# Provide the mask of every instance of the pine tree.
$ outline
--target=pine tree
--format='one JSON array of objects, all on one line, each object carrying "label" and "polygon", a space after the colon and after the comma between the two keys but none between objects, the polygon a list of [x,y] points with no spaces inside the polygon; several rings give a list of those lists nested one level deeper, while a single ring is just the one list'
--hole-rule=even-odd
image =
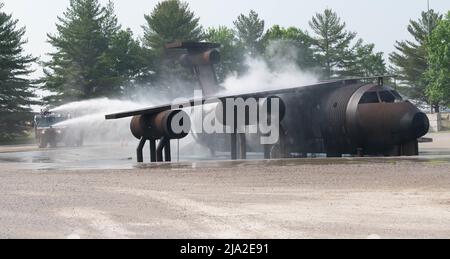
[{"label": "pine tree", "polygon": [[327,9],[322,13],[317,13],[308,24],[316,35],[312,37],[312,43],[316,58],[323,69],[325,78],[329,79],[333,77],[339,76],[345,66],[345,61],[351,59],[351,51],[349,47],[356,34],[345,30],[346,25],[332,9]]},{"label": "pine tree", "polygon": [[177,41],[199,41],[204,38],[202,26],[199,24],[199,20],[192,11],[190,11],[188,3],[177,0],[166,0],[168,1],[163,1],[157,4],[150,15],[144,15],[147,23],[144,27],[144,44],[149,48],[155,50],[162,50],[165,44]]},{"label": "pine tree", "polygon": [[439,22],[437,26],[433,31],[427,46],[427,54],[429,65],[426,75],[429,82],[426,93],[431,103],[439,105],[450,105],[450,10],[445,19]]},{"label": "pine tree", "polygon": [[34,96],[33,90],[34,86],[32,81],[26,78],[31,74],[30,65],[37,60],[29,55],[24,54],[23,45],[27,42],[24,38],[25,28],[17,28],[18,20],[14,20],[12,16],[2,11],[3,3],[0,3],[0,140],[11,139],[25,135],[27,129],[26,122],[31,121],[32,117],[30,106],[36,102],[32,100]]},{"label": "pine tree", "polygon": [[428,68],[427,53],[426,48],[426,43],[432,32],[442,18],[442,16],[432,10],[429,12],[422,12],[421,18],[416,21],[411,20],[408,27],[408,31],[414,39],[414,41],[407,40],[407,41],[396,42],[395,48],[398,50],[390,55],[390,60],[394,67],[394,71],[402,82],[403,92],[411,98],[421,101],[425,103],[429,103],[426,91],[428,83],[424,76],[425,72]]},{"label": "pine tree", "polygon": [[[203,27],[199,24],[199,20],[190,9],[188,3],[178,0],[167,0],[158,3],[149,16],[145,14],[146,23],[143,27],[144,31],[143,43],[149,57],[152,57],[153,77],[150,83],[171,96],[182,94],[192,94],[190,91],[195,87],[196,83],[189,72],[178,63],[178,59],[168,54],[169,52],[164,51],[165,44],[180,41],[202,41],[204,37]],[[173,49],[170,53],[176,52]]]},{"label": "pine tree", "polygon": [[134,39],[132,31],[129,29],[125,30],[121,30],[112,37],[111,42],[111,48],[108,56],[109,60],[106,62],[111,65],[111,69],[115,77],[120,78],[121,86],[120,93],[129,95],[134,93],[137,88],[142,84],[148,82],[153,77],[152,70],[153,72],[152,63],[153,58],[142,48],[140,41]]},{"label": "pine tree", "polygon": [[105,96],[120,95],[123,78],[115,70],[117,58],[112,55],[111,51],[114,47],[112,43],[120,29],[114,11],[113,5],[110,1],[104,8],[95,0],[71,0],[69,8],[64,12],[63,17],[58,17],[57,35],[48,35],[49,43],[57,50],[51,55],[51,61],[46,63],[44,71],[46,75],[44,88],[56,94],[45,99],[48,101],[55,103]]},{"label": "pine tree", "polygon": [[267,31],[264,37],[265,56],[270,59],[275,56],[277,57],[281,57],[285,60],[291,60],[301,68],[307,70],[314,70],[317,65],[317,63],[314,57],[311,47],[311,39],[308,34],[300,29],[293,27],[285,28],[275,25]]},{"label": "pine tree", "polygon": [[209,28],[206,33],[206,40],[210,42],[219,43],[221,44],[221,62],[216,65],[217,76],[219,81],[223,82],[229,74],[237,72],[241,69],[243,58],[243,52],[239,45],[239,44],[233,30],[228,28],[224,26],[221,26],[217,28]]},{"label": "pine tree", "polygon": [[345,60],[344,69],[341,75],[348,77],[369,77],[378,76],[386,74],[387,70],[384,58],[383,59],[384,52],[374,52],[375,46],[374,44],[365,44],[361,38],[355,45],[352,49],[350,53],[351,59]]},{"label": "pine tree", "polygon": [[253,10],[251,10],[248,16],[241,14],[234,23],[238,39],[243,48],[248,52],[246,53],[252,56],[257,56],[263,52],[263,42],[265,27],[265,21],[259,18],[259,15]]}]

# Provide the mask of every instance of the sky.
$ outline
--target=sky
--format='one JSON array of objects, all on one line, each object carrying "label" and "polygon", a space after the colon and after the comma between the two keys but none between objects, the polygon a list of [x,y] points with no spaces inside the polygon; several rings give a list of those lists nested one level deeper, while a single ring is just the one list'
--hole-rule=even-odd
[{"label": "sky", "polygon": [[[277,24],[284,26],[293,26],[309,30],[308,22],[316,12],[321,12],[326,8],[333,8],[347,25],[347,29],[358,33],[358,37],[362,38],[368,43],[374,43],[377,51],[385,52],[385,57],[395,49],[394,45],[397,40],[411,39],[406,29],[410,19],[417,19],[422,11],[427,9],[427,0],[421,0],[287,0],[187,0],[191,8],[200,19],[201,24],[206,28],[224,25],[232,27],[233,21],[242,13],[247,14],[252,9],[259,13],[260,17],[265,20],[267,27]],[[69,0],[0,0],[4,2],[5,6],[3,10],[13,14],[14,18],[19,19],[19,24],[27,29],[26,35],[28,42],[25,47],[27,52],[44,60],[48,59],[47,53],[52,52],[52,47],[46,42],[48,33],[54,33],[56,29],[55,23],[69,5]],[[142,26],[145,22],[144,15],[151,12],[159,0],[114,0],[116,13],[123,28],[131,28],[136,36],[140,37],[143,33]],[[447,13],[450,9],[450,0],[430,0],[431,8],[441,13]],[[37,70],[36,77],[43,72]],[[105,4],[108,0],[98,0]]]}]

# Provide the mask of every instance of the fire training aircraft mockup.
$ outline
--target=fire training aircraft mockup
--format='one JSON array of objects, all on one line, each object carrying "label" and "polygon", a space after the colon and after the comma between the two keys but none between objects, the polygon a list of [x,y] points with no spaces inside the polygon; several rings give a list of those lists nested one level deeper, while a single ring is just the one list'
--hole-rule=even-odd
[{"label": "fire training aircraft mockup", "polygon": [[[265,91],[234,95],[217,95],[223,90],[218,83],[214,68],[220,61],[219,44],[190,42],[180,42],[166,45],[167,50],[175,49],[185,51],[178,59],[182,65],[190,70],[198,81],[205,97],[201,100],[191,100],[185,103],[158,106],[140,110],[107,115],[105,119],[117,119],[131,117],[131,133],[140,141],[137,151],[138,162],[143,162],[142,148],[149,140],[151,153],[151,162],[171,161],[170,140],[185,138],[189,133],[177,133],[171,126],[174,118],[180,118],[181,109],[172,109],[172,107],[181,107],[209,104],[213,102],[222,102],[216,112],[227,116],[223,113],[226,100],[242,98],[244,100],[251,98],[267,101],[270,108],[270,100],[279,100],[279,115],[275,118],[280,124],[279,140],[276,144],[259,145],[249,134],[241,133],[221,134],[222,137],[208,136],[204,133],[197,135],[198,142],[208,147],[213,151],[230,151],[232,159],[246,159],[248,150],[264,152],[265,159],[299,157],[306,157],[310,154],[325,154],[329,157],[340,157],[344,155],[361,156],[411,156],[418,155],[418,140],[429,131],[429,121],[426,115],[392,88],[384,84],[385,76],[366,78],[335,80],[285,89]],[[187,128],[192,124],[188,119],[177,122]]]}]

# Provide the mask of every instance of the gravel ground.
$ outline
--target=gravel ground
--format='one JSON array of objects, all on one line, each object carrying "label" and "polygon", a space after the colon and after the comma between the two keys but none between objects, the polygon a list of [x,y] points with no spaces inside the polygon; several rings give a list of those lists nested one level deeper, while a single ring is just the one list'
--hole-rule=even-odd
[{"label": "gravel ground", "polygon": [[223,163],[220,168],[199,164],[194,168],[182,167],[127,170],[71,171],[21,171],[7,170],[0,173],[0,238],[236,238],[365,238],[369,237],[394,238],[450,238],[450,168],[448,162],[394,162],[390,161],[334,164],[322,165],[275,161],[250,164]]},{"label": "gravel ground", "polygon": [[[19,154],[13,154],[12,160],[0,164],[0,238],[253,238],[450,238],[450,156],[436,156],[436,152],[448,152],[450,148],[450,134],[434,134],[435,142],[423,145],[425,153],[432,154],[421,158],[399,159],[369,158],[325,160],[321,159],[233,162],[203,162],[150,166],[139,166],[134,169],[51,169],[36,169],[20,168],[20,160],[14,161]],[[30,159],[30,165],[37,163]]]}]

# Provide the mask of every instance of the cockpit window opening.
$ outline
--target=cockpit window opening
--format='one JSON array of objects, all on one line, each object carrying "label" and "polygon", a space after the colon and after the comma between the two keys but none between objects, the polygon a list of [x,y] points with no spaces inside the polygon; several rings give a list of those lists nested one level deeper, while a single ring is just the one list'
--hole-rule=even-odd
[{"label": "cockpit window opening", "polygon": [[366,104],[375,103],[379,103],[379,100],[377,92],[373,91],[369,91],[371,92],[366,92],[362,97],[359,103],[360,104]]},{"label": "cockpit window opening", "polygon": [[379,94],[381,102],[386,103],[394,103],[396,101],[396,97],[389,91],[380,91]]},{"label": "cockpit window opening", "polygon": [[396,90],[392,90],[391,92],[396,98],[398,100],[402,101],[403,99],[403,98]]}]

